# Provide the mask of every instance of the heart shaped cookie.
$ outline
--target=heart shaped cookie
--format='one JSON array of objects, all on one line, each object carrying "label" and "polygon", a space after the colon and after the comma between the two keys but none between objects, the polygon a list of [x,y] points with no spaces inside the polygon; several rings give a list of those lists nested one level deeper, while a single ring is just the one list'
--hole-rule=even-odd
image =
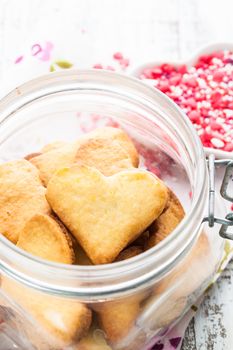
[{"label": "heart shaped cookie", "polygon": [[[56,296],[45,293],[41,293],[33,289],[27,287],[5,276],[2,279],[1,287],[6,294],[12,297],[14,301],[22,307],[36,322],[37,330],[43,340],[46,339],[49,344],[41,348],[52,349],[63,348],[82,338],[87,332],[90,326],[92,318],[92,314],[85,304],[78,301],[64,298],[57,298]],[[71,244],[71,239],[66,230],[60,222],[54,218],[47,215],[38,215],[31,218],[26,224],[20,235],[17,246],[35,255],[48,260],[63,263],[72,263],[74,259],[74,253]],[[29,338],[33,340],[34,335],[29,332]],[[27,327],[27,322],[23,328]]]},{"label": "heart shaped cookie", "polygon": [[17,243],[17,246],[34,255],[50,261],[67,264],[71,264],[75,261],[75,256],[72,245],[72,241],[70,236],[68,232],[65,228],[59,221],[54,218],[47,215],[38,214],[34,216],[27,222],[19,236],[19,239]]},{"label": "heart shaped cookie", "polygon": [[[123,298],[117,300],[113,300],[109,302],[100,303],[91,305],[92,309],[96,312],[97,316],[98,324],[100,325],[104,332],[108,341],[112,344],[116,345],[116,343],[121,342],[129,333],[135,324],[135,322],[140,313],[141,309],[141,304],[148,296],[148,291],[144,291],[139,293]],[[118,350],[118,345],[116,347]]]},{"label": "heart shaped cookie", "polygon": [[36,157],[30,158],[30,162],[37,167],[39,171],[40,177],[44,185],[46,186],[48,182],[54,173],[61,168],[72,165],[75,161],[76,154],[79,147],[79,141],[74,143],[68,143],[61,147],[56,148],[42,154]]},{"label": "heart shaped cookie", "polygon": [[117,141],[96,139],[90,139],[79,147],[78,151],[76,155],[75,164],[82,165],[97,168],[103,175],[109,176],[114,174],[122,170],[127,169],[133,168],[132,162],[130,157],[125,150]]},{"label": "heart shaped cookie", "polygon": [[51,210],[45,197],[45,189],[42,185],[40,180],[38,171],[31,163],[26,160],[17,160],[9,162],[0,165],[0,232],[14,243],[17,243],[19,235],[27,221],[33,216],[38,213],[49,214]]},{"label": "heart shaped cookie", "polygon": [[108,339],[112,344],[123,339],[128,333],[133,326],[138,315],[140,311],[140,301],[146,296],[133,296],[129,298],[118,301],[113,301],[109,303],[104,304],[97,313],[98,315],[98,320]]},{"label": "heart shaped cookie", "polygon": [[[134,145],[125,132],[117,128],[107,127],[103,127],[84,135],[74,143],[69,143],[55,142],[44,147],[41,155],[35,157],[31,157],[30,160],[39,170],[41,180],[42,180],[45,186],[56,171],[62,168],[71,166],[77,161],[89,165],[97,167],[101,171],[108,172],[111,174],[117,171],[118,167],[120,169],[129,167],[138,166],[139,160],[137,151]],[[108,149],[109,146],[112,149]]]},{"label": "heart shaped cookie", "polygon": [[160,180],[150,173],[146,171],[136,169],[123,171],[112,176],[106,177],[97,170],[93,168],[74,165],[73,167],[61,169],[53,176],[48,185],[46,196],[55,213],[56,213],[76,238],[94,264],[111,263],[125,247],[134,240],[160,215],[163,210],[167,200],[167,188]]},{"label": "heart shaped cookie", "polygon": [[162,214],[157,218],[153,224],[150,229],[150,236],[148,241],[146,245],[146,250],[154,246],[167,237],[176,227],[181,221],[184,217],[185,213],[181,203],[174,193],[169,189],[168,192],[168,200],[165,208]]},{"label": "heart shaped cookie", "polygon": [[[43,345],[38,347],[40,349],[57,349],[66,348],[70,345],[80,340],[84,336],[86,335],[91,324],[92,317],[92,313],[85,304],[81,303],[80,301],[39,292],[34,289],[30,288],[11,279],[3,275],[1,287],[6,294],[13,299],[15,303],[21,307],[24,312],[29,315],[36,334],[40,335]],[[34,340],[34,334],[31,334],[32,332],[27,333],[28,322],[26,318],[23,330],[26,331],[30,340]],[[38,345],[38,340],[35,344]]]},{"label": "heart shaped cookie", "polygon": [[123,129],[112,127],[101,127],[103,128],[98,128],[93,131],[89,134],[89,139],[96,139],[96,138],[104,140],[108,140],[117,141],[127,153],[131,159],[132,164],[134,167],[138,167],[139,161],[139,156],[137,151],[133,143],[127,133],[122,130]]}]

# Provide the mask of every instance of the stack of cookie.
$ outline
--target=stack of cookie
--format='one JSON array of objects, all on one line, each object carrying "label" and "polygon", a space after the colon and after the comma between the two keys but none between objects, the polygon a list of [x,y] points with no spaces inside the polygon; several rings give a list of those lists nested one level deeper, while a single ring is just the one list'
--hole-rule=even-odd
[{"label": "stack of cookie", "polygon": [[[104,127],[83,136],[73,143],[57,142],[46,145],[40,152],[31,154],[22,159],[5,163],[0,166],[0,230],[3,235],[20,248],[36,256],[57,263],[86,265],[108,264],[128,259],[141,253],[157,244],[174,230],[184,216],[184,211],[180,202],[173,192],[158,177],[146,170],[139,167],[139,155],[133,143],[124,131],[118,128]],[[7,293],[30,314],[50,340],[49,349],[55,349],[77,343],[77,349],[87,350],[111,349],[108,345],[114,346],[127,336],[150,293],[142,293],[124,300],[89,306],[80,303],[63,300],[36,292],[18,284],[5,277],[2,281],[2,289]],[[99,340],[101,345],[96,344],[96,340],[93,336],[97,327],[104,331],[108,344],[103,337]],[[162,293],[168,282],[164,282],[156,292]]]}]

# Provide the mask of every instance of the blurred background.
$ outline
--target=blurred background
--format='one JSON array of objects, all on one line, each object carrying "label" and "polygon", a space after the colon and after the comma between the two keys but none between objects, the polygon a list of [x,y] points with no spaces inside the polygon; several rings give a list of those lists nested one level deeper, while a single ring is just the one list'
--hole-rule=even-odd
[{"label": "blurred background", "polygon": [[202,45],[214,41],[232,41],[233,29],[233,23],[232,18],[233,4],[232,0],[124,0],[51,0],[47,1],[35,0],[0,0],[0,48],[1,60],[0,73],[7,69],[17,55],[22,49],[38,40],[47,40],[59,42],[62,55],[75,59],[77,63],[81,65],[108,60],[114,51],[121,51],[135,64],[164,57],[170,59],[185,58]]},{"label": "blurred background", "polygon": [[[25,60],[28,54],[32,55],[32,46],[38,43],[42,44],[48,41],[53,47],[53,53],[54,59],[64,59],[74,63],[77,68],[90,67],[96,63],[111,64],[113,53],[120,51],[130,60],[130,68],[146,62],[160,60],[185,60],[202,46],[214,42],[233,42],[233,0],[102,0],[51,0],[47,1],[37,0],[0,0],[0,67],[1,87],[3,91],[15,75],[15,63]],[[233,348],[233,282],[233,264],[231,264],[216,285],[209,291],[202,306],[187,331],[182,350],[229,350]],[[46,71],[51,67],[42,59],[41,64],[47,64]],[[27,68],[23,73],[25,81],[27,78]]]}]

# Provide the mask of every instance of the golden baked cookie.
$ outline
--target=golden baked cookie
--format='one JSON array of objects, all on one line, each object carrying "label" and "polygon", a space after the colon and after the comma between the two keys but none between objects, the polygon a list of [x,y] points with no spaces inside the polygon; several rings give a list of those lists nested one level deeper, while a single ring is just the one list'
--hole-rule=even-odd
[{"label": "golden baked cookie", "polygon": [[81,166],[81,165],[97,168],[103,175],[109,176],[114,174],[122,170],[127,169],[133,168],[132,162],[130,157],[127,153],[118,142],[110,139],[91,139],[83,143],[79,148],[76,156],[75,163]]},{"label": "golden baked cookie", "polygon": [[[31,158],[30,161],[38,168],[41,179],[46,187],[49,180],[56,171],[65,167],[71,166],[77,161],[80,163],[87,165],[91,164],[93,166],[98,167],[106,173],[110,171],[110,175],[114,172],[119,171],[123,168],[130,167],[138,165],[138,154],[132,142],[126,134],[120,129],[119,129],[109,127],[99,128],[82,136],[74,143],[66,143],[62,146],[60,146],[60,142],[51,144],[44,147],[43,151],[44,153],[36,157]],[[111,151],[106,151],[107,147],[111,147]],[[117,164],[112,164],[117,160]],[[109,145],[105,147],[105,143]],[[119,165],[119,170],[116,169]],[[84,163],[86,159],[87,164]]]},{"label": "golden baked cookie", "polygon": [[66,167],[72,165],[75,161],[76,156],[80,143],[78,142],[65,144],[64,146],[53,149],[38,156],[30,159],[31,163],[38,168],[41,179],[45,186],[47,186],[48,182],[54,173],[61,168]]},{"label": "golden baked cookie", "polygon": [[150,173],[144,170],[126,170],[111,176],[107,177],[103,175],[96,169],[87,167],[74,165],[73,167],[61,169],[53,176],[48,185],[46,196],[52,208],[66,226],[76,238],[94,264],[111,263],[125,247],[134,240],[161,214],[167,201],[167,188],[163,183]]},{"label": "golden baked cookie", "polygon": [[77,341],[86,335],[90,326],[92,318],[92,313],[85,304],[83,304],[78,301],[59,297],[44,293],[39,292],[16,282],[5,276],[3,276],[1,288],[8,296],[12,297],[15,303],[19,305],[30,315],[33,322],[35,322],[34,326],[35,332],[39,332],[44,342],[51,345],[44,346],[43,349],[59,349],[70,345]]},{"label": "golden baked cookie", "polygon": [[176,227],[184,217],[185,213],[181,203],[174,193],[169,189],[168,192],[168,201],[164,210],[160,216],[155,220],[150,229],[150,236],[146,248],[148,249],[154,246],[169,235]]},{"label": "golden baked cookie", "polygon": [[108,340],[112,343],[116,342],[120,340],[126,336],[133,325],[140,311],[140,297],[132,297],[125,300],[117,301],[110,302],[103,305],[101,309],[100,308],[98,312],[99,322],[101,327],[104,331]]},{"label": "golden baked cookie", "polygon": [[143,248],[140,246],[131,246],[122,251],[115,260],[115,262],[116,262],[128,259],[136,256],[142,253],[143,252]]},{"label": "golden baked cookie", "polygon": [[[9,295],[36,321],[35,327],[44,339],[45,345],[47,341],[50,346],[44,345],[43,349],[55,349],[69,345],[85,336],[90,326],[92,318],[92,313],[85,305],[77,301],[70,300],[67,298],[61,298],[44,293],[38,292],[3,276],[1,288]],[[19,247],[37,256],[60,263],[72,263],[74,260],[74,253],[71,246],[71,240],[64,226],[55,218],[43,215],[35,215],[32,219],[27,222],[20,236],[18,243]]]},{"label": "golden baked cookie", "polygon": [[[119,300],[106,303],[102,303],[93,305],[93,309],[97,312],[98,318],[99,323],[105,334],[110,343],[116,343],[124,338],[129,332],[135,323],[135,321],[140,312],[140,304],[146,297],[148,293],[141,293],[136,295]],[[133,246],[124,250],[120,253],[115,261],[122,261],[130,258],[139,254],[144,250],[140,247]]]},{"label": "golden baked cookie", "polygon": [[26,160],[18,160],[9,162],[0,165],[0,232],[6,237],[14,243],[17,243],[19,235],[27,221],[36,214],[49,214],[51,210],[45,197],[45,189],[42,185],[38,174],[38,170],[29,162]]},{"label": "golden baked cookie", "polygon": [[148,292],[141,292],[132,296],[104,303],[94,304],[91,306],[94,311],[96,311],[98,318],[98,322],[101,328],[104,332],[106,336],[107,341],[111,344],[117,344],[123,342],[124,344],[124,339],[128,337],[134,326],[137,318],[142,310],[141,304],[145,299],[148,295]]},{"label": "golden baked cookie", "polygon": [[130,157],[132,163],[134,167],[138,167],[139,163],[139,156],[137,151],[132,141],[125,131],[119,128],[109,127],[101,127],[103,128],[98,128],[93,131],[89,134],[89,138],[97,138],[105,140],[108,139],[113,141],[117,141],[127,153]]},{"label": "golden baked cookie", "polygon": [[20,233],[18,241],[17,246],[26,251],[34,255],[47,260],[66,264],[70,264],[74,263],[75,259],[74,251],[72,245],[72,241],[68,232],[64,226],[59,220],[54,218],[47,215],[40,214],[36,214],[26,223],[23,229]]}]

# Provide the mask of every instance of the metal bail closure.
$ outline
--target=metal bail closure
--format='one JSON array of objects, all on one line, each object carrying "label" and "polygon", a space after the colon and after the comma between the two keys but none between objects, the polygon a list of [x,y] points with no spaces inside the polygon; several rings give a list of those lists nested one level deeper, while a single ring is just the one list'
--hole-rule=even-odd
[{"label": "metal bail closure", "polygon": [[226,167],[220,191],[221,195],[224,199],[228,201],[233,202],[233,192],[230,196],[229,189],[229,185],[232,180],[233,182],[233,161],[227,159],[223,160],[215,160],[214,154],[210,154],[208,159],[209,179],[209,206],[208,217],[203,218],[203,222],[208,222],[210,227],[213,227],[215,223],[221,224],[221,227],[219,233],[221,237],[228,239],[233,240],[233,231],[228,233],[228,228],[231,227],[233,228],[233,212],[227,214],[225,219],[216,218],[215,215],[215,166],[219,165],[220,166],[224,166]]}]

